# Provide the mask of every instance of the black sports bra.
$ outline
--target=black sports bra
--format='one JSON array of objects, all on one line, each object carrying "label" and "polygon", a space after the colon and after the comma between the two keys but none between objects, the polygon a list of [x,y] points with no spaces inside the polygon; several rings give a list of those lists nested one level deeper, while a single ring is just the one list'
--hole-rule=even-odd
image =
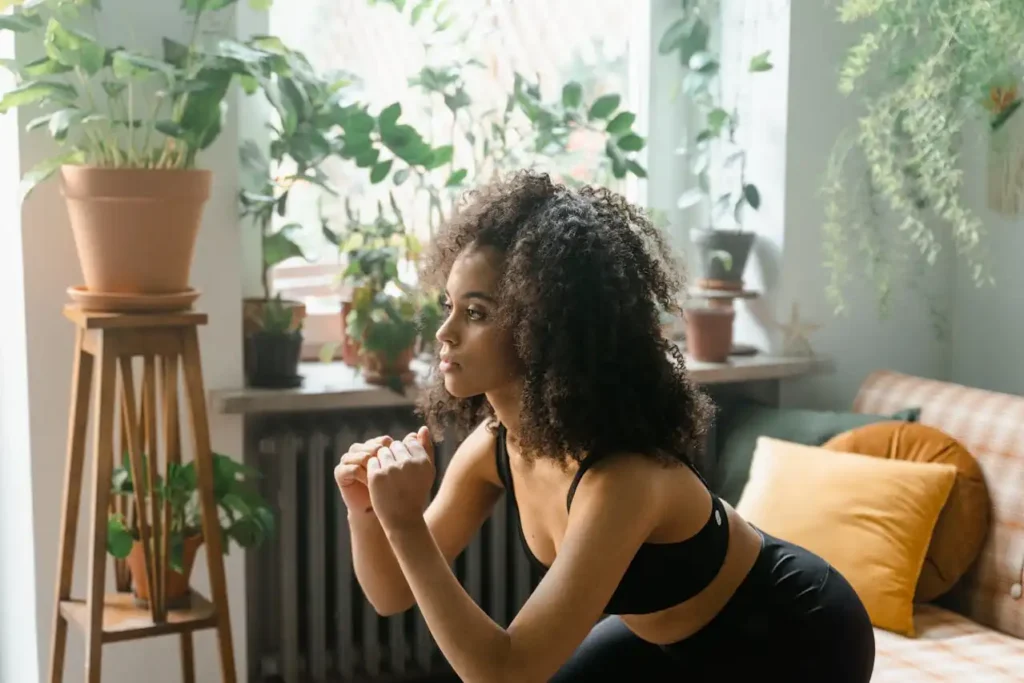
[{"label": "black sports bra", "polygon": [[[695,535],[677,543],[644,543],[637,551],[605,609],[605,614],[648,614],[660,611],[681,603],[699,593],[710,584],[724,563],[729,537],[729,527],[726,512],[719,497],[708,488],[712,502],[712,510],[708,520]],[[517,505],[506,442],[506,428],[499,424],[496,452],[496,462],[499,476],[515,507],[517,528],[521,542],[530,560],[542,574],[549,569],[532,552],[527,543]],[[570,486],[566,500],[568,510],[582,476],[596,460],[588,458],[581,463]],[[691,463],[691,467],[707,488],[707,483]]]}]

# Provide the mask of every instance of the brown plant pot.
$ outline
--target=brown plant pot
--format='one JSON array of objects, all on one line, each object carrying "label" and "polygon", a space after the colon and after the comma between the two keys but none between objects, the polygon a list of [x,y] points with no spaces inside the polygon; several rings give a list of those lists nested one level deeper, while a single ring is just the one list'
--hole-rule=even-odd
[{"label": "brown plant pot", "polygon": [[380,385],[399,384],[403,386],[411,385],[415,379],[415,374],[409,367],[414,354],[414,345],[399,353],[396,358],[392,359],[381,353],[363,351],[362,356],[363,375],[366,381],[371,384]]},{"label": "brown plant pot", "polygon": [[61,166],[62,187],[86,288],[92,292],[132,294],[175,294],[188,290],[195,245],[205,205],[211,191],[212,173],[207,170],[116,169],[74,165]]},{"label": "brown plant pot", "polygon": [[[180,609],[188,606],[190,602],[189,591],[190,579],[196,555],[203,542],[203,535],[195,534],[185,538],[183,542],[182,572],[175,571],[168,566],[166,577],[166,604],[168,609]],[[131,576],[135,601],[139,607],[148,607],[151,595],[146,568],[145,555],[142,542],[137,540],[126,560]]]},{"label": "brown plant pot", "polygon": [[731,307],[708,307],[706,308],[692,308],[685,310],[687,351],[693,359],[702,362],[722,363],[728,359],[732,347],[735,310]]}]

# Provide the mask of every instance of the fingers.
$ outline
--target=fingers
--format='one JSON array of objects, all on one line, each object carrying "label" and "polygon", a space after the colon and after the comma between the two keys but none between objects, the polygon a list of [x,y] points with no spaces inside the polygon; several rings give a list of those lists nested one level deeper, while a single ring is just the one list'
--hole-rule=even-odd
[{"label": "fingers", "polygon": [[367,470],[362,464],[342,463],[335,468],[335,479],[340,486],[347,486],[357,482],[367,484]]},{"label": "fingers", "polygon": [[[377,451],[376,458],[380,466],[385,467],[396,463],[397,461],[396,457],[392,449],[393,449],[395,445],[393,442],[390,446],[381,448]],[[373,462],[372,458],[369,462]]]},{"label": "fingers", "polygon": [[395,441],[388,449],[394,454],[396,461],[400,462],[405,460],[409,460],[413,458],[413,454],[408,447],[409,441],[403,442],[399,442]]},{"label": "fingers", "polygon": [[432,462],[434,459],[434,444],[428,427],[422,426],[418,431],[416,435],[416,439],[422,447]]}]

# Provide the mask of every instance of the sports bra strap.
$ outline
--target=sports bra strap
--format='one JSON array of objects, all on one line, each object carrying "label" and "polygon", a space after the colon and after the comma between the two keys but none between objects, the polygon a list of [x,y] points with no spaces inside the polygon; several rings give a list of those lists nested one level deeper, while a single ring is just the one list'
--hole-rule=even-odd
[{"label": "sports bra strap", "polygon": [[[599,460],[599,458],[589,457],[582,461],[570,485],[567,496],[567,510],[569,510],[577,488],[582,477],[589,468]],[[686,457],[685,462],[707,489],[711,493],[711,489],[708,483],[690,459]]]}]

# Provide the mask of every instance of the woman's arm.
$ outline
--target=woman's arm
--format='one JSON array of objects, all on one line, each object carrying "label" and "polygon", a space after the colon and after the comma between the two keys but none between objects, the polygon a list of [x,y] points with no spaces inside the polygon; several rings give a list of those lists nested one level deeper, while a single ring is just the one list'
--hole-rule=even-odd
[{"label": "woman's arm", "polygon": [[[599,618],[636,552],[653,528],[657,508],[642,468],[630,468],[626,458],[617,459],[606,467],[595,467],[579,487],[555,563],[506,631],[473,602],[454,576],[425,524],[411,515],[387,514],[384,524],[392,548],[433,637],[459,677],[468,683],[490,683],[547,681],[571,655]],[[405,463],[418,457],[404,454],[403,444],[397,443],[382,454],[374,473],[382,480],[393,477],[394,485],[379,485],[378,498],[393,494],[410,495],[414,488],[405,481],[415,479],[415,468]]]},{"label": "woman's arm", "polygon": [[[494,437],[482,424],[461,443],[449,464],[437,494],[423,515],[423,520],[446,564],[450,565],[465,548],[488,516],[502,492],[494,464]],[[376,514],[362,509],[349,509],[348,516],[354,572],[365,595],[378,614],[386,616],[402,612],[413,606],[415,599]]]}]

